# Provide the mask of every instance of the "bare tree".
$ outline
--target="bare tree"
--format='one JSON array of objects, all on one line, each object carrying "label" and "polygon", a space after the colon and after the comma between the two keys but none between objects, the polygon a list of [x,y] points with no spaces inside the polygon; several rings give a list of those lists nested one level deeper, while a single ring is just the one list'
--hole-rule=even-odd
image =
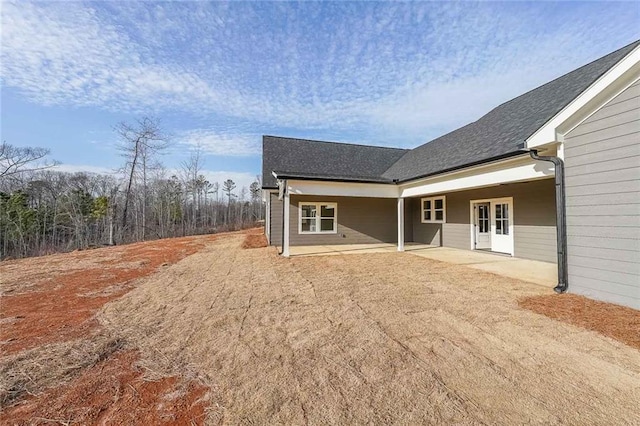
[{"label": "bare tree", "polygon": [[0,145],[0,177],[9,177],[22,172],[32,172],[50,168],[60,163],[52,160],[41,162],[50,152],[48,149],[36,147],[17,147],[2,141]]},{"label": "bare tree", "polygon": [[132,124],[122,122],[116,126],[116,131],[120,138],[121,143],[119,147],[123,155],[126,159],[126,164],[124,170],[127,176],[125,195],[123,206],[122,219],[122,227],[124,232],[127,226],[128,211],[130,203],[132,190],[137,172],[141,167],[143,186],[143,200],[142,204],[143,208],[142,221],[143,237],[146,228],[147,172],[147,167],[151,156],[168,147],[168,138],[161,129],[158,120],[147,117],[145,117]]}]

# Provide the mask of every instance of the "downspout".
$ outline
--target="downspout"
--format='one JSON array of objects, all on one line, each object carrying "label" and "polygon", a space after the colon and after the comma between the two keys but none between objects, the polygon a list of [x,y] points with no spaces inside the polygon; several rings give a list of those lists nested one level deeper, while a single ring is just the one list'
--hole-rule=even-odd
[{"label": "downspout", "polygon": [[558,275],[558,284],[553,290],[558,293],[567,292],[568,285],[567,239],[566,213],[565,192],[564,164],[561,158],[554,156],[539,156],[537,150],[532,149],[528,151],[532,159],[541,161],[545,161],[553,163],[555,167],[555,184],[556,206],[557,253]]},{"label": "downspout", "polygon": [[287,189],[287,187],[286,180],[282,180],[280,184],[284,185],[284,189],[282,192],[282,218],[281,239],[281,250],[279,254],[280,255],[282,255],[284,251],[284,239],[285,219],[285,208],[289,206],[285,206],[285,198],[284,196]]}]

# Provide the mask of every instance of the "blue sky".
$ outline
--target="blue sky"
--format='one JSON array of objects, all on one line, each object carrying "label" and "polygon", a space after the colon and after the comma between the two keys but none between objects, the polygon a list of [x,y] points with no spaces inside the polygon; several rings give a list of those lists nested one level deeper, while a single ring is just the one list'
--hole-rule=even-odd
[{"label": "blue sky", "polygon": [[411,148],[476,119],[496,105],[640,38],[640,3],[620,2],[494,2],[490,3],[280,2],[80,2],[1,3],[2,42],[0,75],[2,79],[1,139],[16,146],[47,146],[65,170],[105,171],[118,167],[122,161],[117,152],[113,125],[147,115],[159,118],[175,143],[163,160],[169,168],[177,168],[196,145],[205,150],[205,168],[210,179],[221,181],[229,177],[246,186],[260,170],[261,134],[270,134]]}]

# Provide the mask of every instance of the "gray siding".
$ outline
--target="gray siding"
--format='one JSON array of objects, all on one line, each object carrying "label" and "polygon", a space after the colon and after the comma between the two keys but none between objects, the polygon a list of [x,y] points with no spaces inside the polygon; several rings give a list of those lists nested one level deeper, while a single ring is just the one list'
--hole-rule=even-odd
[{"label": "gray siding", "polygon": [[442,224],[424,223],[421,222],[421,203],[420,198],[412,199],[412,212],[413,230],[412,241],[418,243],[440,246],[442,245],[441,235],[442,235]]},{"label": "gray siding", "polygon": [[278,193],[270,193],[270,245],[281,246],[282,244],[282,229],[283,211],[282,207],[283,201],[278,199]]},{"label": "gray siding", "polygon": [[404,207],[405,211],[405,218],[404,223],[405,227],[404,240],[406,242],[413,242],[413,205],[415,201],[414,199],[405,199],[405,203]]},{"label": "gray siding", "polygon": [[446,223],[441,225],[435,224],[421,224],[420,219],[419,203],[414,214],[414,241],[433,244],[468,250],[471,246],[470,223],[470,200],[509,197],[513,197],[514,239],[514,255],[517,257],[556,263],[557,259],[556,250],[555,207],[555,189],[553,179],[545,179],[531,182],[518,183],[444,194],[446,198]]},{"label": "gray siding", "polygon": [[[290,200],[290,246],[312,245],[358,244],[381,243],[397,243],[397,199],[355,197],[301,196],[291,195]],[[338,204],[337,216],[338,220],[337,234],[299,234],[298,229],[299,205],[301,201],[318,202],[334,202]]]},{"label": "gray siding", "polygon": [[595,298],[640,309],[640,80],[603,107],[565,136],[565,156],[567,200],[569,291]]}]

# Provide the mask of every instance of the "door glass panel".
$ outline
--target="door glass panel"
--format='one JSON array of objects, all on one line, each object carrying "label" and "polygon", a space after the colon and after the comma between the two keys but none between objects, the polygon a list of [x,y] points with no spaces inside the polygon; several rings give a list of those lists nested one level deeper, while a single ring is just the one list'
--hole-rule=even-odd
[{"label": "door glass panel", "polygon": [[496,227],[496,234],[501,235],[508,235],[509,233],[508,204],[497,204],[495,208],[496,208],[496,217],[495,221]]}]

